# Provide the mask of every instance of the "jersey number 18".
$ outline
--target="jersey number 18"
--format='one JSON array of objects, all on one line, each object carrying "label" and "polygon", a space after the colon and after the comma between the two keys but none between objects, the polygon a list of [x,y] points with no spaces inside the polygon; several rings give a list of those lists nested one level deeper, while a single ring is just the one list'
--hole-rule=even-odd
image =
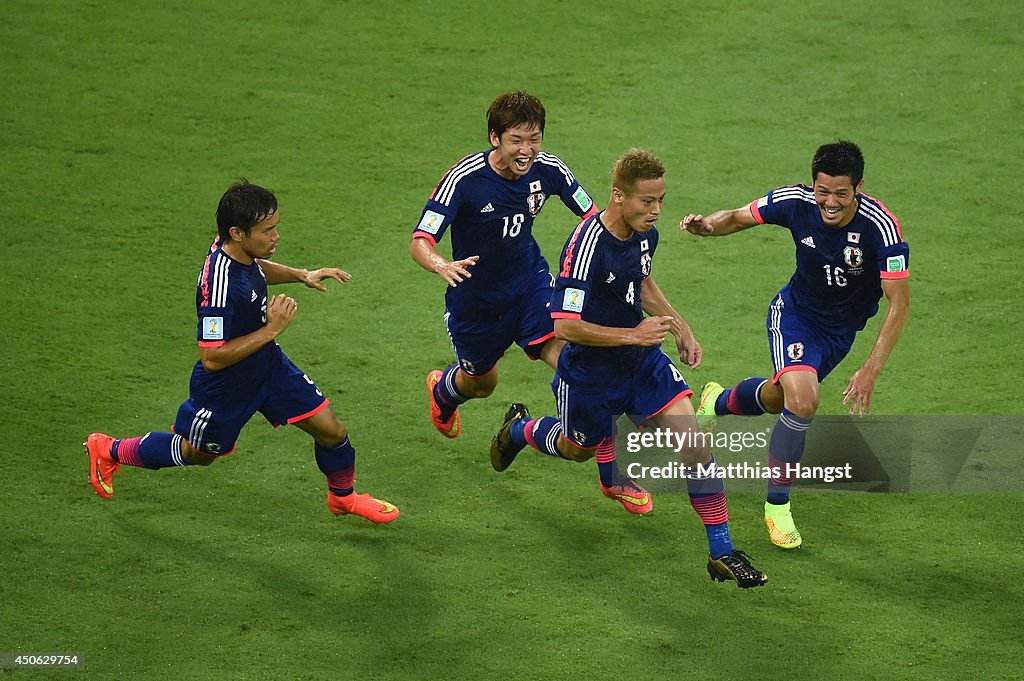
[{"label": "jersey number 18", "polygon": [[522,214],[516,214],[511,216],[505,216],[503,219],[503,231],[502,238],[509,237],[513,238],[519,235],[526,216]]}]

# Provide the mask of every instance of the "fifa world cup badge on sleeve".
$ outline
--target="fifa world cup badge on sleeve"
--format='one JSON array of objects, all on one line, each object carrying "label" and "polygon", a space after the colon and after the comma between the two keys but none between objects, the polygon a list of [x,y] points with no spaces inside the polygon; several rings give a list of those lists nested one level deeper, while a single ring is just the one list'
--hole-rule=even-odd
[{"label": "fifa world cup badge on sleeve", "polygon": [[224,336],[223,327],[223,317],[205,317],[203,320],[203,340],[223,340]]},{"label": "fifa world cup badge on sleeve", "polygon": [[563,309],[567,311],[576,312],[582,312],[585,295],[585,291],[574,288],[567,288],[564,293],[563,304]]},{"label": "fifa world cup badge on sleeve", "polygon": [[430,210],[426,210],[418,226],[418,229],[431,234],[437,234],[445,218],[440,214]]}]

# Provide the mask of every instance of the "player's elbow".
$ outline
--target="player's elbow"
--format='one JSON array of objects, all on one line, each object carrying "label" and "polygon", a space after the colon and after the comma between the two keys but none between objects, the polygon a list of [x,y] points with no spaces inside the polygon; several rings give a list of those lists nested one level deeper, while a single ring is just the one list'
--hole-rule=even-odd
[{"label": "player's elbow", "polygon": [[200,363],[206,372],[215,372],[221,370],[227,366],[223,360],[216,351],[216,348],[207,348],[201,347],[199,354]]},{"label": "player's elbow", "polygon": [[204,369],[208,372],[215,372],[221,370],[226,366],[223,363],[211,358],[201,358],[201,363]]},{"label": "player's elbow", "polygon": [[566,319],[554,319],[554,333],[556,339],[565,342],[572,342],[575,338],[576,320]]}]

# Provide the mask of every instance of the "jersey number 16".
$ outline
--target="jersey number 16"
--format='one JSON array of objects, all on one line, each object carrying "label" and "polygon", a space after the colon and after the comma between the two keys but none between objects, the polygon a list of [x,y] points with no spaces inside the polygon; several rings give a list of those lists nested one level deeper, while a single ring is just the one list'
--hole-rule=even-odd
[{"label": "jersey number 16", "polygon": [[842,268],[836,267],[827,264],[823,266],[826,274],[827,285],[831,286],[834,285],[839,287],[843,287],[847,285],[848,281]]}]

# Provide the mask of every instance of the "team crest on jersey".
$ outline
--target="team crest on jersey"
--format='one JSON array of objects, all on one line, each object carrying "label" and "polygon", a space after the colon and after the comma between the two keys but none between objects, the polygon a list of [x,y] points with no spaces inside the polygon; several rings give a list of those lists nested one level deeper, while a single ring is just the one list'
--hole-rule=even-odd
[{"label": "team crest on jersey", "polygon": [[204,443],[204,447],[205,451],[211,454],[221,454],[223,447],[218,443],[212,442]]},{"label": "team crest on jersey", "polygon": [[528,209],[532,215],[536,215],[541,209],[546,198],[546,195],[542,193],[534,193],[529,195],[527,201]]},{"label": "team crest on jersey", "polygon": [[472,374],[475,372],[475,368],[473,364],[467,359],[461,359],[460,364],[461,368],[468,373]]},{"label": "team crest on jersey", "polygon": [[645,277],[650,275],[651,271],[652,263],[652,258],[650,253],[645,253],[641,256],[640,263],[642,272]]},{"label": "team crest on jersey", "polygon": [[863,252],[859,248],[851,246],[845,247],[843,252],[845,261],[848,266],[852,268],[859,268],[863,263]]},{"label": "team crest on jersey", "polygon": [[576,443],[580,445],[586,444],[586,434],[574,429],[573,434],[573,438]]},{"label": "team crest on jersey", "polygon": [[794,361],[798,361],[804,356],[804,344],[799,342],[790,344],[787,348],[787,354],[790,359]]}]

